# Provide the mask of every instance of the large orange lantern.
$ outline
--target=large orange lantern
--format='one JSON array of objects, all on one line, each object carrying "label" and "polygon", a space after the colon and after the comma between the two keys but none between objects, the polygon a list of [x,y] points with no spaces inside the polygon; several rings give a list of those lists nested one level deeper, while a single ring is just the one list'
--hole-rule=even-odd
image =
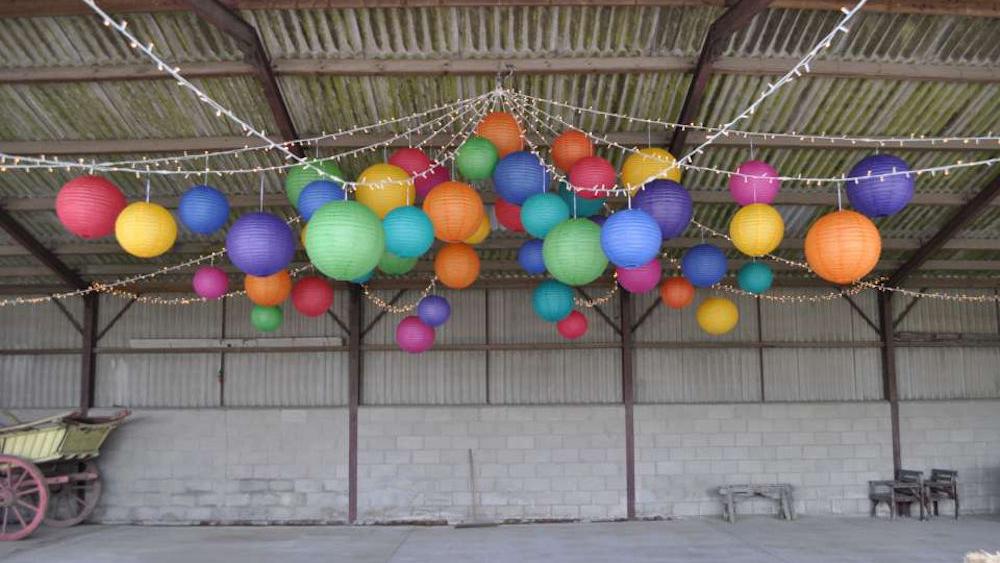
[{"label": "large orange lantern", "polygon": [[523,150],[524,144],[522,127],[513,115],[506,112],[492,112],[484,117],[475,130],[476,135],[483,137],[492,142],[498,152],[499,157],[502,158],[508,154]]},{"label": "large orange lantern", "polygon": [[557,136],[553,141],[551,147],[551,154],[555,166],[564,172],[568,172],[576,161],[584,157],[593,156],[593,145],[587,135],[582,132],[577,130],[569,129]]},{"label": "large orange lantern", "polygon": [[282,304],[288,297],[292,288],[291,278],[286,270],[282,270],[274,274],[262,277],[247,275],[244,282],[248,298],[257,305],[268,307]]},{"label": "large orange lantern", "polygon": [[483,202],[475,188],[462,182],[449,181],[440,184],[432,189],[425,199],[423,209],[430,219],[434,227],[435,237],[446,242],[461,242],[473,236],[481,226],[485,213]]},{"label": "large orange lantern", "polygon": [[855,211],[841,210],[825,215],[815,222],[807,233],[805,241],[805,256],[810,267],[819,277],[836,284],[850,284],[862,278],[873,270],[877,264],[881,254],[881,240],[879,231],[869,218]]},{"label": "large orange lantern", "polygon": [[480,260],[474,249],[466,243],[448,243],[441,247],[434,260],[434,272],[443,285],[453,289],[462,289],[471,285],[478,277],[480,270]]}]

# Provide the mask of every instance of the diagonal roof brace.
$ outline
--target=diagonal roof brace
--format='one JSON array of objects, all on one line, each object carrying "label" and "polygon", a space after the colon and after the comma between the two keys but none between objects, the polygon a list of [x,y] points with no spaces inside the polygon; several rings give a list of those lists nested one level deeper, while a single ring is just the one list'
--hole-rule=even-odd
[{"label": "diagonal roof brace", "polygon": [[40,242],[12,216],[4,207],[0,205],[0,228],[4,231],[15,241],[26,249],[30,254],[58,276],[64,282],[75,289],[85,289],[90,286],[78,273],[64,263],[51,251]]}]

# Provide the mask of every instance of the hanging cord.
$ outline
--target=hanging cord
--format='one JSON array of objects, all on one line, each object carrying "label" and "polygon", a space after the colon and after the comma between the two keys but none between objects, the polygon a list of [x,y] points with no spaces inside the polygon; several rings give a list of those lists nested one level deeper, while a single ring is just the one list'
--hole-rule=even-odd
[{"label": "hanging cord", "polygon": [[151,186],[151,182],[150,177],[147,173],[146,177],[145,190],[145,202],[148,203],[150,202]]},{"label": "hanging cord", "polygon": [[264,176],[262,173],[260,177],[259,192],[259,211],[263,213],[264,199]]}]

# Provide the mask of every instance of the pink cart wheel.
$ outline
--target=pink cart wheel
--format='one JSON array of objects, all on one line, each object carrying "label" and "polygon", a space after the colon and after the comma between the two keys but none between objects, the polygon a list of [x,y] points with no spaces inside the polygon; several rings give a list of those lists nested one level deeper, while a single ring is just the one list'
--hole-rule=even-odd
[{"label": "pink cart wheel", "polygon": [[31,534],[44,520],[48,499],[48,491],[45,479],[41,471],[32,462],[13,456],[0,455],[0,541],[12,541],[21,539]]},{"label": "pink cart wheel", "polygon": [[[96,475],[94,479],[81,479],[71,480],[66,483],[50,485],[49,490],[50,494],[44,523],[48,526],[60,528],[73,526],[82,522],[92,513],[96,506],[102,490],[102,485],[96,463],[88,460],[83,466],[82,473]],[[79,469],[75,466],[71,469]]]}]

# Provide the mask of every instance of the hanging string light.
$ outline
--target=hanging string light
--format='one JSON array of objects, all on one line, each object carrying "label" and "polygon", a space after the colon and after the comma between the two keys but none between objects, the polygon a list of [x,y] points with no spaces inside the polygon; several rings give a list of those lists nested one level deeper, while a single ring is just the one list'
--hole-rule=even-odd
[{"label": "hanging string light", "polygon": [[421,300],[425,297],[433,293],[438,278],[433,276],[427,286],[421,291],[419,298],[408,304],[402,305],[398,305],[387,302],[371,290],[367,284],[362,284],[363,295],[374,305],[381,310],[394,314],[407,313],[414,311]]}]

